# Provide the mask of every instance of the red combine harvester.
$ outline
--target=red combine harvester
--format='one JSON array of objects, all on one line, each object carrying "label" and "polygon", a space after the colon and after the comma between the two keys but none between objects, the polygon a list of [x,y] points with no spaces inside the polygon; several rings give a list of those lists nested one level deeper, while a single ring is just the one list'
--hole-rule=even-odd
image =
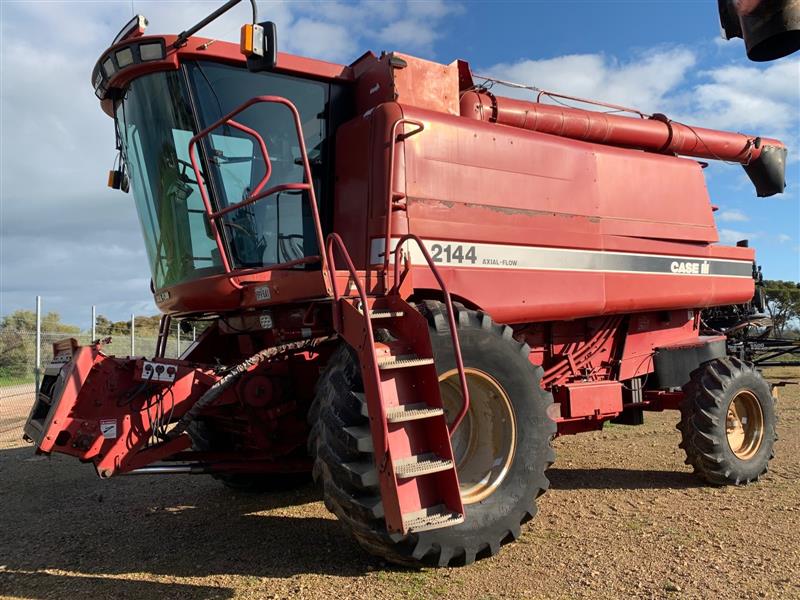
[{"label": "red combine harvester", "polygon": [[[549,487],[545,471],[553,463],[552,436],[601,429],[606,422],[641,425],[644,411],[680,410],[681,446],[698,475],[714,485],[751,483],[766,471],[775,438],[775,409],[770,387],[752,365],[726,355],[725,336],[703,334],[702,308],[747,302],[754,294],[754,250],[720,245],[702,171],[704,164],[688,157],[741,162],[761,196],[783,192],[786,148],[777,140],[704,129],[603,104],[587,111],[548,104],[551,92],[529,102],[494,95],[462,60],[445,66],[398,53],[365,54],[348,67],[275,52],[274,24],[245,25],[240,46],[192,36],[235,0],[179,36],[144,36],[144,18],[136,17],[100,58],[93,72],[94,91],[115,123],[122,167],[109,178],[112,187],[132,188],[151,266],[154,298],[164,315],[154,358],[108,356],[101,341],[80,348],[73,339],[57,343],[25,431],[41,453],[63,453],[93,464],[101,478],[128,473],[209,473],[235,488],[276,489],[313,477],[323,484],[325,503],[369,552],[403,564],[461,565],[496,553],[536,512],[535,499]],[[178,360],[164,357],[175,319],[204,322],[205,330]]]}]

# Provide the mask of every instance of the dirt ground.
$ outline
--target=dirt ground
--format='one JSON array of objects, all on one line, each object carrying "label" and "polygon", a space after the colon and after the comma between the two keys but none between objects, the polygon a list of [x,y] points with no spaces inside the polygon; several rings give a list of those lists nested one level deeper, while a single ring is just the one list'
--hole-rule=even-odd
[{"label": "dirt ground", "polygon": [[[517,543],[505,547],[498,556],[461,569],[406,570],[390,567],[361,551],[324,507],[314,487],[268,496],[235,495],[206,476],[126,477],[101,482],[90,467],[62,457],[36,459],[29,447],[0,449],[0,596],[7,598],[327,598],[660,598],[800,598],[800,385],[781,388],[779,442],[769,473],[759,484],[741,488],[711,488],[699,484],[684,465],[673,413],[653,414],[642,427],[611,426],[600,432],[556,440],[558,460],[549,473],[553,488],[540,500],[540,512]],[[800,369],[772,369],[767,377],[800,381]]]}]

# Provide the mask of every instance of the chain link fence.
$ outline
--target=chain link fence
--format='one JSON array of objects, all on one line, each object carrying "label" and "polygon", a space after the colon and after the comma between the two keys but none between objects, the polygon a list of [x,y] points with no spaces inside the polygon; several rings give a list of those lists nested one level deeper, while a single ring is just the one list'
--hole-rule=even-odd
[{"label": "chain link fence", "polygon": [[[0,370],[0,449],[22,445],[23,427],[34,402],[36,391],[37,332],[33,330],[17,330],[2,328],[0,332],[0,354],[4,359],[4,364],[14,366]],[[156,351],[157,337],[150,333],[139,337],[134,326],[133,335],[96,335],[100,338],[111,337],[111,342],[104,346],[103,353],[118,356],[138,356],[153,357]],[[42,370],[52,359],[52,347],[55,342],[67,338],[75,338],[81,346],[91,343],[91,333],[41,332],[39,334],[39,353]],[[182,332],[178,335],[179,328],[176,323],[172,328],[166,353],[167,357],[177,357],[193,340],[195,334]]]}]

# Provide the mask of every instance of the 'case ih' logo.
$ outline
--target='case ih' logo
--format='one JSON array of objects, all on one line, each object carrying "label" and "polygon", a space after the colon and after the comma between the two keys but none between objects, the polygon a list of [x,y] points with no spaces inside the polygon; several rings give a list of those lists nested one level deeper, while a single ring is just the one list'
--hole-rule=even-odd
[{"label": "'case ih' logo", "polygon": [[696,262],[685,262],[673,261],[670,266],[671,273],[688,274],[709,274],[710,270],[710,265],[706,260],[702,263]]}]

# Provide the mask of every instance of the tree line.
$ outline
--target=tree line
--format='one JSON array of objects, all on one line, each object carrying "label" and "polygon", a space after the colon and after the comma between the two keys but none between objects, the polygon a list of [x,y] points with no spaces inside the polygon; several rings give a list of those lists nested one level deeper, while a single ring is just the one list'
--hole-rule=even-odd
[{"label": "tree line", "polygon": [[[0,379],[8,379],[23,378],[31,374],[33,365],[35,348],[36,314],[30,310],[18,310],[0,319]],[[50,336],[63,333],[62,337],[81,334],[91,334],[90,330],[82,332],[80,327],[62,322],[61,317],[58,312],[49,312],[41,316],[41,332]],[[95,334],[97,338],[112,336],[129,336],[131,332],[131,321],[113,321],[102,315],[96,317]],[[155,337],[158,333],[160,315],[135,317],[134,329],[137,336],[146,337]],[[47,349],[43,347],[43,356],[46,360]]]}]

